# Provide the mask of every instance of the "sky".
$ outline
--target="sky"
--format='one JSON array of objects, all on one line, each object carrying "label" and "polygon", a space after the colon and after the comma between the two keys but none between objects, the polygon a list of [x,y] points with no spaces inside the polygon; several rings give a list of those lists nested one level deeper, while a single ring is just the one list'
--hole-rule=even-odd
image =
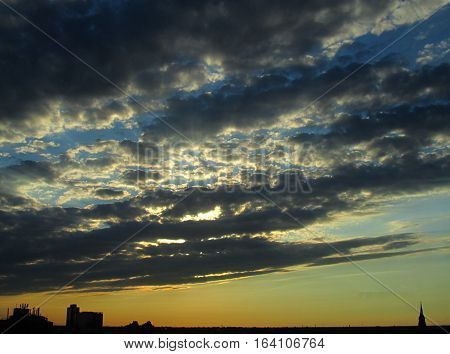
[{"label": "sky", "polygon": [[151,1],[12,0],[0,3],[0,275],[0,318],[17,303],[30,303],[57,324],[65,323],[65,307],[76,302],[82,310],[103,311],[106,325],[123,325],[135,320],[163,326],[301,326],[416,325],[420,300],[431,324],[450,324],[450,169],[449,162],[450,110],[450,5],[445,1],[250,1],[242,2],[204,1]]}]

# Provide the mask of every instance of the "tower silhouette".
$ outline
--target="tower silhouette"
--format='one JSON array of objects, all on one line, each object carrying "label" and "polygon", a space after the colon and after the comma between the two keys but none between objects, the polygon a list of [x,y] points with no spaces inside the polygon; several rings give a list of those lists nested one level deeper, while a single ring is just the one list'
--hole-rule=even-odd
[{"label": "tower silhouette", "polygon": [[420,303],[420,312],[418,322],[418,327],[420,328],[424,328],[428,325],[426,325],[426,320],[423,311],[422,303]]}]

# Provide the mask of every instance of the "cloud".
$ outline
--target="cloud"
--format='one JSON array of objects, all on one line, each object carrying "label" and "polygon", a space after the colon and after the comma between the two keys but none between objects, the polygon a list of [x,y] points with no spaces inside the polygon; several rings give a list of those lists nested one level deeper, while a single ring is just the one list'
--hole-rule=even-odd
[{"label": "cloud", "polygon": [[[379,253],[362,249],[374,245],[381,245],[398,240],[414,240],[415,236],[411,234],[397,234],[377,237],[348,239],[344,241],[326,243],[312,243],[308,242],[288,243],[274,241],[261,237],[224,238],[215,240],[200,240],[178,244],[144,245],[138,242],[128,244],[126,250],[104,260],[99,266],[77,282],[72,290],[91,291],[119,290],[137,286],[151,285],[156,286],[203,282],[282,271],[289,267],[325,264],[348,261],[342,257],[337,258],[332,256],[343,253],[350,255],[350,250],[358,254],[351,255],[352,259],[369,259],[408,254],[415,251],[404,251],[396,253]],[[2,274],[5,278],[0,287],[0,292],[4,294],[13,294],[25,291],[47,291],[57,288],[92,262],[89,258],[82,262],[74,262],[75,253],[67,252],[43,261],[14,263],[10,261],[2,267]],[[427,251],[423,249],[415,252]]]},{"label": "cloud", "polygon": [[19,153],[33,153],[48,149],[48,148],[52,148],[60,146],[58,145],[60,144],[51,141],[47,142],[46,142],[42,140],[36,140],[33,140],[25,145],[16,148],[16,152]]},{"label": "cloud", "polygon": [[122,191],[118,190],[114,190],[102,188],[96,190],[95,193],[96,196],[101,198],[104,199],[114,199],[119,198],[125,196],[125,193]]},{"label": "cloud", "polygon": [[56,180],[58,173],[53,167],[51,163],[44,161],[37,161],[26,160],[17,165],[11,165],[0,169],[0,190],[6,193],[11,193],[15,194],[18,193],[18,189],[24,184],[40,181],[46,183],[50,183]]},{"label": "cloud", "polygon": [[[36,280],[44,276],[47,267],[54,267],[57,263],[64,277],[106,253],[125,238],[145,226],[145,230],[134,238],[138,252],[128,247],[120,251],[109,273],[103,274],[103,279],[108,279],[118,272],[114,277],[124,277],[122,285],[116,284],[117,289],[138,284],[157,285],[205,281],[205,274],[198,271],[209,264],[208,273],[247,274],[244,272],[275,271],[292,265],[335,263],[343,260],[321,259],[332,256],[326,244],[320,242],[316,245],[285,243],[251,235],[264,235],[272,231],[296,230],[320,220],[330,219],[335,212],[359,209],[368,201],[358,192],[370,190],[375,191],[378,198],[406,191],[415,191],[425,188],[434,188],[448,183],[448,165],[444,159],[424,160],[405,159],[401,161],[391,161],[382,166],[364,167],[351,166],[341,167],[333,172],[333,177],[321,177],[311,181],[315,192],[311,194],[274,193],[269,195],[278,205],[287,206],[290,213],[301,222],[295,222],[276,207],[266,203],[257,195],[238,190],[233,193],[218,190],[210,194],[199,190],[193,192],[191,202],[188,198],[176,205],[178,200],[189,192],[154,191],[123,202],[79,208],[56,208],[37,210],[1,212],[0,219],[3,232],[1,254],[5,266],[3,275],[9,276],[4,289],[14,289],[14,278],[24,266],[31,275],[36,268]],[[369,251],[371,247],[382,246],[385,251],[404,248],[415,244],[418,240],[411,234],[401,234],[394,237],[388,236],[337,241],[333,241],[334,246],[346,254],[354,249],[375,254],[357,256],[360,260],[391,256],[376,249]],[[221,210],[220,217],[214,220],[197,220],[181,221],[186,214],[192,215],[214,209],[218,204]],[[155,244],[161,239],[184,239],[184,244],[177,243],[161,246],[141,246],[140,242]],[[56,285],[45,279],[36,289],[50,289]],[[253,253],[261,247],[260,259],[245,252],[248,244]],[[135,267],[141,263],[149,267],[149,273],[142,273],[141,266]],[[166,274],[159,274],[157,269],[165,269]],[[127,275],[120,273],[125,270],[132,268]],[[160,254],[162,249],[167,249],[167,255]],[[240,262],[253,265],[248,269]],[[98,280],[94,272],[91,279]],[[171,273],[171,267],[179,271]],[[18,248],[21,252],[10,252]],[[315,254],[319,259],[312,259]],[[222,244],[223,248],[215,247]]]},{"label": "cloud", "polygon": [[[417,128],[420,124],[425,123],[424,128],[436,129],[440,122],[431,121],[448,109],[446,104],[438,105],[437,101],[448,101],[449,97],[446,83],[450,75],[450,65],[444,63],[436,67],[424,67],[414,70],[408,68],[396,58],[387,58],[374,64],[367,65],[352,74],[360,64],[352,63],[344,67],[334,66],[325,71],[320,68],[296,68],[283,74],[277,73],[270,73],[247,82],[237,82],[232,85],[225,85],[218,90],[191,97],[172,97],[167,102],[167,108],[164,112],[164,122],[156,121],[146,128],[144,136],[150,141],[154,141],[164,136],[178,136],[172,127],[181,132],[190,139],[199,140],[226,130],[243,130],[258,127],[269,128],[280,122],[283,116],[304,113],[300,111],[320,96],[321,100],[315,103],[316,114],[322,115],[322,124],[325,124],[330,111],[345,111],[351,117],[352,113],[364,112],[367,116],[377,109],[383,111],[372,114],[379,117],[384,114],[384,109],[392,109],[392,105],[400,105],[404,103],[403,107],[395,108],[394,114],[417,114],[425,117],[394,119],[386,118],[385,122],[390,123],[392,129],[408,123],[405,128]],[[346,81],[341,83],[338,89],[329,92],[322,97],[323,93],[344,77],[348,77]],[[359,134],[378,134],[381,130],[364,129]],[[361,125],[372,125],[366,128],[378,128],[373,124],[374,120],[361,121]],[[413,104],[422,105],[428,103],[429,107],[414,107]],[[331,128],[345,130],[335,123]],[[427,114],[435,116],[428,120]],[[417,112],[407,112],[413,109]],[[355,130],[361,128],[355,125]],[[330,117],[331,122],[336,118]]]},{"label": "cloud", "polygon": [[[5,8],[0,8],[2,79],[0,86],[0,156],[9,157],[0,168],[0,294],[54,290],[142,228],[131,241],[73,285],[69,291],[110,291],[145,285],[166,286],[234,278],[284,271],[291,267],[336,264],[349,261],[343,254],[360,261],[438,250],[424,247],[426,235],[403,234],[307,241],[302,238],[310,225],[329,222],[342,212],[368,214],[387,199],[448,188],[450,177],[448,159],[450,66],[445,61],[445,42],[423,47],[417,66],[393,52],[361,67],[361,63],[385,40],[385,29],[417,21],[400,2],[323,1],[255,2],[203,2],[199,3],[127,1],[38,1],[31,4],[18,0],[12,5],[131,95],[130,99]],[[185,143],[155,115],[194,140]],[[440,4],[435,0],[424,8],[424,16]],[[278,236],[298,233],[294,241],[286,242]],[[34,160],[20,160],[24,153],[37,155]],[[135,103],[133,98],[152,110],[153,114]],[[297,186],[307,183],[310,194]],[[327,90],[346,77],[337,89]],[[354,39],[370,30],[372,34]]]},{"label": "cloud", "polygon": [[443,61],[447,61],[450,56],[450,40],[443,40],[438,43],[430,43],[425,45],[423,49],[419,52],[419,56],[416,58],[417,63],[423,64],[438,63]]},{"label": "cloud", "polygon": [[397,256],[417,254],[419,253],[439,250],[449,248],[447,247],[442,247],[438,248],[428,248],[417,250],[404,251],[392,252],[381,252],[370,254],[354,255],[350,257],[330,257],[318,260],[310,266],[315,266],[336,264],[349,262],[351,261],[356,262],[380,258],[394,257]]},{"label": "cloud", "polygon": [[[156,101],[179,91],[188,92],[221,80],[227,76],[246,75],[258,68],[283,67],[304,62],[308,53],[321,51],[322,46],[352,38],[363,33],[382,19],[390,15],[400,2],[379,1],[371,3],[349,0],[338,2],[290,1],[282,6],[271,1],[239,3],[219,3],[212,1],[192,4],[176,1],[169,4],[163,1],[144,2],[98,1],[89,3],[81,1],[59,2],[40,0],[31,5],[24,1],[15,1],[12,6],[113,82],[150,106]],[[22,141],[28,135],[40,137],[67,129],[86,129],[111,127],[115,121],[126,121],[132,125],[131,118],[144,110],[133,101],[126,98],[112,85],[100,77],[5,7],[1,7],[1,32],[3,40],[0,55],[3,59],[3,78],[0,88],[3,104],[0,108],[0,123],[3,133],[1,137],[4,141]],[[395,16],[399,23],[409,23],[413,17]]]}]

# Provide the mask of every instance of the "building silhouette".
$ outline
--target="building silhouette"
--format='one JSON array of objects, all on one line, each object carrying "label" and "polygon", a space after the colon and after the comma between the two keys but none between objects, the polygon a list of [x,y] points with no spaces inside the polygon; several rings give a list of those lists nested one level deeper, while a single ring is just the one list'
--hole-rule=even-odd
[{"label": "building silhouette", "polygon": [[80,308],[75,304],[71,304],[67,309],[66,320],[66,327],[72,331],[76,331],[77,320],[80,312]]},{"label": "building silhouette", "polygon": [[92,333],[96,333],[102,330],[103,324],[103,313],[99,312],[80,312],[80,308],[75,304],[71,304],[67,309],[66,322],[66,326],[67,330],[71,332]]},{"label": "building silhouette", "polygon": [[153,333],[155,328],[152,323],[148,321],[140,325],[137,321],[134,321],[129,324],[124,326],[115,328],[114,331],[116,333],[125,333],[140,334],[144,334]]},{"label": "building silhouette", "polygon": [[418,320],[418,327],[421,328],[426,328],[426,320],[423,311],[422,303],[420,303],[420,312]]},{"label": "building silhouette", "polygon": [[45,317],[40,314],[40,308],[34,308],[30,309],[28,304],[23,303],[13,309],[13,314],[9,317],[9,308],[6,320],[0,321],[0,329],[9,333],[51,333],[53,330],[53,322],[50,321]]}]

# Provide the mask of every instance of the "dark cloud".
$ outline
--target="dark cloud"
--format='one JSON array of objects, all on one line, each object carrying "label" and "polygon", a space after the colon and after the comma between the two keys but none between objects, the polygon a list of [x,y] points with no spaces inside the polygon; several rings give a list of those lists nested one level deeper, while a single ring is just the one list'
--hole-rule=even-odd
[{"label": "dark cloud", "polygon": [[418,250],[414,250],[391,252],[379,252],[366,254],[354,255],[347,257],[339,256],[341,257],[331,257],[325,258],[318,260],[308,266],[316,266],[337,264],[344,263],[352,261],[353,262],[357,262],[367,260],[382,258],[386,258],[390,257],[416,254],[424,252],[434,251],[439,250],[446,249],[449,247],[439,247],[435,248],[427,248]]},{"label": "dark cloud", "polygon": [[323,177],[311,182],[313,190],[336,193],[352,190],[355,191],[368,190],[384,195],[391,193],[412,192],[427,190],[431,190],[436,187],[449,185],[450,177],[450,168],[447,157],[442,158],[428,157],[422,160],[416,156],[407,155],[402,158],[396,158],[390,159],[380,166],[375,166],[370,164],[358,166],[351,164],[343,165],[334,170],[332,178]]},{"label": "dark cloud", "polygon": [[120,190],[115,190],[102,188],[96,190],[95,193],[96,196],[102,198],[119,198],[124,196],[124,192]]},{"label": "dark cloud", "polygon": [[[372,142],[372,147],[377,149],[384,148],[390,152],[394,150],[405,152],[413,151],[418,147],[429,145],[433,136],[439,134],[450,135],[450,123],[448,116],[450,109],[449,104],[432,104],[424,106],[404,105],[394,108],[360,114],[347,114],[329,126],[330,132],[325,134],[300,134],[294,140],[303,143],[312,143],[325,149],[340,148],[345,145],[352,145],[364,142]],[[397,136],[385,136],[390,133],[399,135]]]},{"label": "dark cloud", "polygon": [[[76,283],[75,288],[92,291],[99,290],[119,290],[134,286],[151,285],[161,285],[201,282],[282,271],[287,267],[302,265],[315,265],[349,261],[344,257],[332,257],[343,254],[350,255],[350,251],[359,253],[351,255],[352,259],[371,259],[406,254],[418,251],[403,251],[396,253],[378,253],[359,249],[374,245],[382,246],[392,241],[416,239],[411,233],[377,237],[349,239],[344,241],[332,242],[328,244],[304,242],[298,243],[287,243],[275,241],[260,237],[227,238],[215,240],[187,242],[183,244],[161,244],[157,247],[153,246],[143,246],[133,249],[136,244],[129,244],[126,252],[122,252],[104,260],[101,264]],[[72,249],[72,254],[58,259],[37,262],[33,265],[20,263],[9,263],[2,267],[2,273],[6,278],[0,287],[0,292],[5,294],[56,289],[69,279],[76,273],[81,271],[91,263],[87,258],[84,263],[70,262],[75,255]]]},{"label": "dark cloud", "polygon": [[96,205],[80,210],[80,213],[84,216],[88,218],[104,220],[112,219],[127,220],[133,220],[138,217],[145,213],[141,208],[132,205],[130,201],[126,201],[122,202],[118,202],[110,204],[100,204]]},{"label": "dark cloud", "polygon": [[[145,135],[149,140],[154,140],[161,136],[177,134],[171,127],[194,139],[217,133],[226,128],[244,129],[258,126],[269,127],[279,120],[280,115],[301,109],[321,95],[321,100],[315,103],[317,107],[325,116],[328,111],[343,110],[348,113],[340,121],[332,123],[329,139],[332,143],[333,138],[339,143],[354,143],[366,136],[374,137],[391,129],[400,128],[410,130],[421,128],[433,132],[448,126],[446,115],[448,108],[446,101],[450,98],[446,85],[450,77],[450,66],[446,63],[436,67],[425,67],[415,70],[406,67],[395,58],[386,58],[378,62],[366,66],[352,74],[361,64],[353,63],[345,67],[332,67],[324,72],[318,68],[304,68],[300,71],[289,71],[284,74],[269,74],[251,81],[225,85],[221,89],[192,97],[173,97],[168,100],[168,107],[163,118],[171,126],[159,121],[146,128]],[[345,77],[349,77],[339,87],[322,97],[323,93]],[[302,135],[297,138],[303,141],[312,140],[315,136]],[[343,102],[340,106],[336,105],[337,100]],[[385,110],[393,110],[385,114]],[[301,77],[295,79],[295,74]]]},{"label": "dark cloud", "polygon": [[87,167],[94,168],[99,168],[99,169],[111,166],[112,165],[116,162],[116,158],[108,156],[103,157],[89,158],[84,161],[84,162]]},{"label": "dark cloud", "polygon": [[416,240],[407,240],[405,241],[397,241],[391,242],[383,246],[383,249],[388,251],[391,250],[403,248],[414,245],[415,244],[419,242]]},{"label": "dark cloud", "polygon": [[12,195],[8,193],[0,193],[0,205],[4,207],[8,206],[9,207],[24,207],[29,206],[33,203],[27,198],[21,197],[16,195]]},{"label": "dark cloud", "polygon": [[39,162],[28,160],[26,160],[17,165],[12,165],[2,169],[2,177],[6,182],[6,179],[24,178],[31,179],[42,179],[47,181],[51,181],[55,178],[56,174],[52,167],[51,163],[47,162]]},{"label": "dark cloud", "polygon": [[[179,80],[202,82],[208,74],[205,65],[206,57],[217,58],[227,71],[253,70],[259,67],[275,66],[283,59],[300,56],[321,45],[322,41],[333,36],[354,20],[371,21],[390,7],[388,1],[365,3],[354,0],[336,2],[290,1],[282,5],[269,1],[226,3],[214,1],[187,3],[180,1],[131,1],[57,2],[41,0],[36,2],[15,1],[12,6],[115,83],[124,88],[135,86],[145,95],[159,97],[171,87],[177,88]],[[7,126],[26,130],[43,123],[36,117],[55,116],[55,105],[73,121],[79,119],[79,114],[85,115],[84,122],[108,120],[112,114],[123,114],[127,110],[118,99],[122,95],[115,88],[2,5],[0,9],[2,44],[0,54],[2,58],[0,92],[2,103],[0,107],[0,119]],[[136,105],[128,102],[132,109],[140,111]]]},{"label": "dark cloud", "polygon": [[1,191],[7,194],[15,194],[16,190],[21,184],[25,184],[31,182],[44,182],[49,183],[55,181],[59,174],[58,172],[51,163],[44,161],[37,161],[25,160],[16,165],[11,165],[0,169],[0,191]]}]

